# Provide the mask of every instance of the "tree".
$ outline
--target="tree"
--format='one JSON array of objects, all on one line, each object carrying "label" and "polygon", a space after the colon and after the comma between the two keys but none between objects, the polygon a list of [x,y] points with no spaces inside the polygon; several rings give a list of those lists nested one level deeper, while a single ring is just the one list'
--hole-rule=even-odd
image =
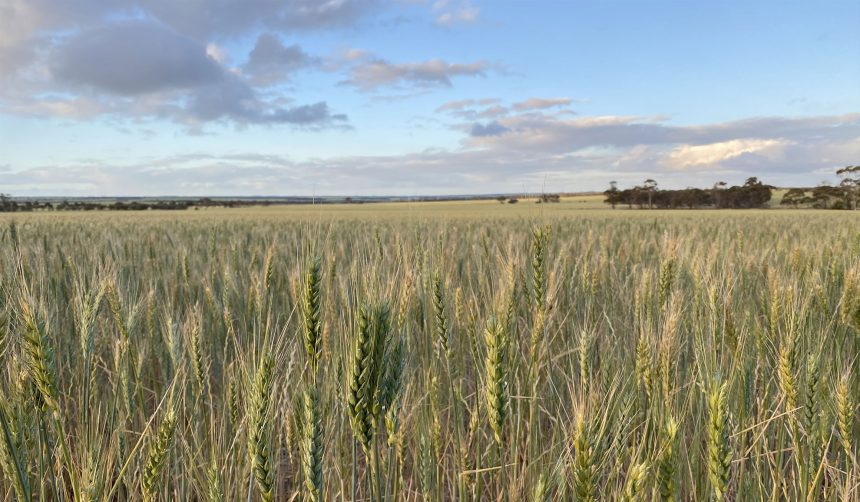
[{"label": "tree", "polygon": [[755,177],[749,177],[746,181],[743,187],[742,186],[744,197],[744,207],[761,207],[771,200],[773,186],[765,185]]},{"label": "tree", "polygon": [[674,208],[679,207],[685,207],[691,209],[712,204],[712,198],[707,190],[696,188],[688,188],[683,190],[673,191],[670,205]]},{"label": "tree", "polygon": [[836,174],[841,177],[840,187],[844,188],[845,196],[845,201],[846,209],[852,210],[857,208],[857,201],[860,196],[860,165],[854,166],[847,166],[836,171]]},{"label": "tree", "polygon": [[722,196],[721,198],[722,191],[727,187],[727,183],[723,181],[719,181],[713,185],[712,190],[716,207],[722,207]]},{"label": "tree", "polygon": [[610,188],[604,192],[605,199],[604,202],[611,205],[612,209],[615,209],[617,204],[621,202],[621,194],[618,189],[616,181],[610,181]]},{"label": "tree", "polygon": [[812,190],[812,195],[813,207],[820,209],[847,209],[845,202],[845,190],[841,187],[836,187],[828,185],[821,185]]},{"label": "tree", "polygon": [[556,194],[541,194],[541,195],[536,202],[539,203],[556,203],[560,202],[560,195]]},{"label": "tree", "polygon": [[806,190],[799,188],[792,188],[784,195],[780,203],[782,205],[792,205],[795,209],[801,204],[805,203],[806,199]]},{"label": "tree", "polygon": [[699,207],[738,208],[757,208],[766,206],[771,199],[773,186],[766,185],[755,177],[749,177],[742,186],[735,186],[727,187],[726,182],[718,182],[709,189],[689,188],[678,190],[657,190],[657,182],[652,179],[645,180],[643,184],[619,191],[614,181],[610,183],[610,188],[603,192],[605,198],[604,202],[614,207],[618,204],[626,204],[631,208],[635,205],[640,209],[647,208],[673,209],[685,207],[691,209]]},{"label": "tree", "polygon": [[644,183],[643,188],[647,195],[649,209],[653,209],[653,196],[656,190],[657,185],[658,185],[656,181],[652,179],[646,179]]},{"label": "tree", "polygon": [[0,212],[10,212],[19,210],[19,206],[16,202],[11,199],[11,195],[4,193],[0,193]]}]

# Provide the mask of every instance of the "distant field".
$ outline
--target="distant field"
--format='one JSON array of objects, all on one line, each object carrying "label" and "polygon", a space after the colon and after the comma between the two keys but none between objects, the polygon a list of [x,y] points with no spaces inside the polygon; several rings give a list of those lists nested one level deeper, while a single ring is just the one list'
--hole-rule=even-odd
[{"label": "distant field", "polygon": [[[216,217],[237,218],[319,219],[366,218],[401,219],[442,218],[534,218],[568,216],[589,213],[631,217],[654,216],[661,213],[682,215],[689,214],[757,213],[763,210],[722,210],[708,209],[640,210],[619,206],[613,211],[604,201],[604,195],[596,194],[563,197],[559,203],[536,203],[536,199],[522,198],[517,204],[500,203],[494,200],[480,200],[423,202],[381,202],[358,204],[278,205],[240,208],[203,208],[180,211],[149,211],[124,214],[96,212],[59,212],[44,215],[53,218],[102,218],[110,220],[127,216],[131,218],[145,218],[192,219]],[[809,209],[791,210],[778,204],[786,190],[779,189],[774,191],[771,207],[779,210],[806,213],[818,211]],[[25,213],[0,213],[0,218],[26,219],[33,217],[37,218],[44,213],[29,215]]]}]

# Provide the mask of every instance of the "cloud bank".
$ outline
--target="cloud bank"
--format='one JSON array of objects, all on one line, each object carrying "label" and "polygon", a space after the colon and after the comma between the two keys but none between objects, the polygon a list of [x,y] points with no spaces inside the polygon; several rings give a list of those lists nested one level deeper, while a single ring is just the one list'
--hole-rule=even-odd
[{"label": "cloud bank", "polygon": [[45,0],[0,0],[0,113],[34,116],[55,116],[78,119],[106,116],[122,119],[157,119],[188,125],[190,130],[198,130],[208,122],[230,123],[238,126],[279,124],[314,129],[348,126],[347,114],[331,110],[327,102],[295,103],[285,88],[272,87],[290,80],[297,71],[318,65],[320,61],[295,44],[287,46],[273,33],[262,32],[241,68],[230,68],[216,41],[226,38],[244,36],[261,27],[296,33],[354,24],[378,7],[374,0],[289,0],[278,2],[265,0],[196,2],[109,0],[71,0],[62,3]]},{"label": "cloud bank", "polygon": [[[137,163],[109,161],[82,161],[67,165],[43,166],[0,175],[0,182],[14,193],[58,193],[88,195],[129,194],[128,187],[135,187],[132,195],[242,195],[325,194],[342,195],[488,193],[550,190],[572,191],[604,189],[611,179],[624,184],[640,183],[651,176],[667,187],[708,186],[719,180],[741,183],[751,170],[767,183],[777,176],[786,183],[808,183],[809,172],[830,179],[836,168],[855,162],[860,154],[860,114],[789,119],[776,117],[680,127],[649,118],[604,116],[564,119],[556,117],[503,119],[480,130],[467,130],[461,147],[385,156],[361,155],[296,159],[281,155],[200,153],[147,159]],[[827,131],[840,130],[840,137],[828,137]]]}]

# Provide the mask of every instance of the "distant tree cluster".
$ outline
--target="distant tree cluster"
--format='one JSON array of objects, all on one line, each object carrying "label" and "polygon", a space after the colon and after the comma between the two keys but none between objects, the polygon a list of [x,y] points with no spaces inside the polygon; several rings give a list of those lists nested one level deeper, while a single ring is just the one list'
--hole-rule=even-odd
[{"label": "distant tree cluster", "polygon": [[718,182],[711,189],[689,188],[677,190],[659,189],[656,180],[648,179],[641,185],[622,190],[618,189],[616,181],[611,182],[609,189],[604,192],[606,198],[604,202],[611,205],[614,209],[618,205],[625,205],[630,208],[669,209],[686,208],[690,209],[710,207],[717,208],[758,208],[764,206],[771,200],[773,186],[763,184],[757,177],[751,177],[741,186],[728,186],[723,182]]},{"label": "distant tree cluster", "polygon": [[782,205],[797,207],[808,207],[820,209],[835,209],[852,210],[857,209],[860,202],[860,165],[856,166],[848,166],[837,171],[842,181],[838,186],[823,185],[813,188],[791,188],[784,196],[781,202]]},{"label": "distant tree cluster", "polygon": [[18,202],[13,200],[9,194],[0,193],[0,212],[26,212],[45,209],[51,209],[51,205],[48,203],[42,203],[31,201]]},{"label": "distant tree cluster", "polygon": [[560,194],[541,194],[536,202],[539,203],[560,203]]},{"label": "distant tree cluster", "polygon": [[[558,194],[542,194],[536,197],[535,202],[539,204],[542,203],[559,203],[561,200],[561,196]],[[519,200],[517,197],[504,195],[500,195],[495,198],[500,204],[515,204],[519,202]]]},{"label": "distant tree cluster", "polygon": [[184,210],[195,205],[194,201],[173,201],[141,202],[136,201],[130,202],[117,201],[112,203],[104,203],[77,201],[72,202],[64,201],[58,203],[29,201],[14,201],[7,195],[2,195],[0,199],[0,212],[18,212],[47,211],[103,211],[110,210],[119,211],[162,210]]},{"label": "distant tree cluster", "polygon": [[65,211],[133,211],[156,210],[186,210],[191,208],[208,207],[223,207],[230,208],[256,206],[266,206],[278,203],[288,203],[299,204],[310,203],[310,200],[298,199],[288,201],[279,201],[250,199],[244,200],[215,200],[208,198],[203,198],[196,200],[166,200],[144,201],[115,201],[110,203],[87,201],[70,201],[64,200],[58,203],[23,200],[17,201],[7,194],[0,193],[0,212]]}]

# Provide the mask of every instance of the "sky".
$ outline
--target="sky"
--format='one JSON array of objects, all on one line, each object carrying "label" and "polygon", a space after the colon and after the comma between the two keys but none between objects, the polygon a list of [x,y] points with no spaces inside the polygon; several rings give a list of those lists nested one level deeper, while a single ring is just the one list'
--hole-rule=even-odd
[{"label": "sky", "polygon": [[0,0],[0,191],[18,196],[415,195],[588,191],[605,189],[611,180],[626,188],[652,177],[663,187],[710,186],[719,181],[741,183],[750,175],[776,186],[809,186],[838,182],[835,169],[860,162],[860,1],[629,1],[532,0]]}]

